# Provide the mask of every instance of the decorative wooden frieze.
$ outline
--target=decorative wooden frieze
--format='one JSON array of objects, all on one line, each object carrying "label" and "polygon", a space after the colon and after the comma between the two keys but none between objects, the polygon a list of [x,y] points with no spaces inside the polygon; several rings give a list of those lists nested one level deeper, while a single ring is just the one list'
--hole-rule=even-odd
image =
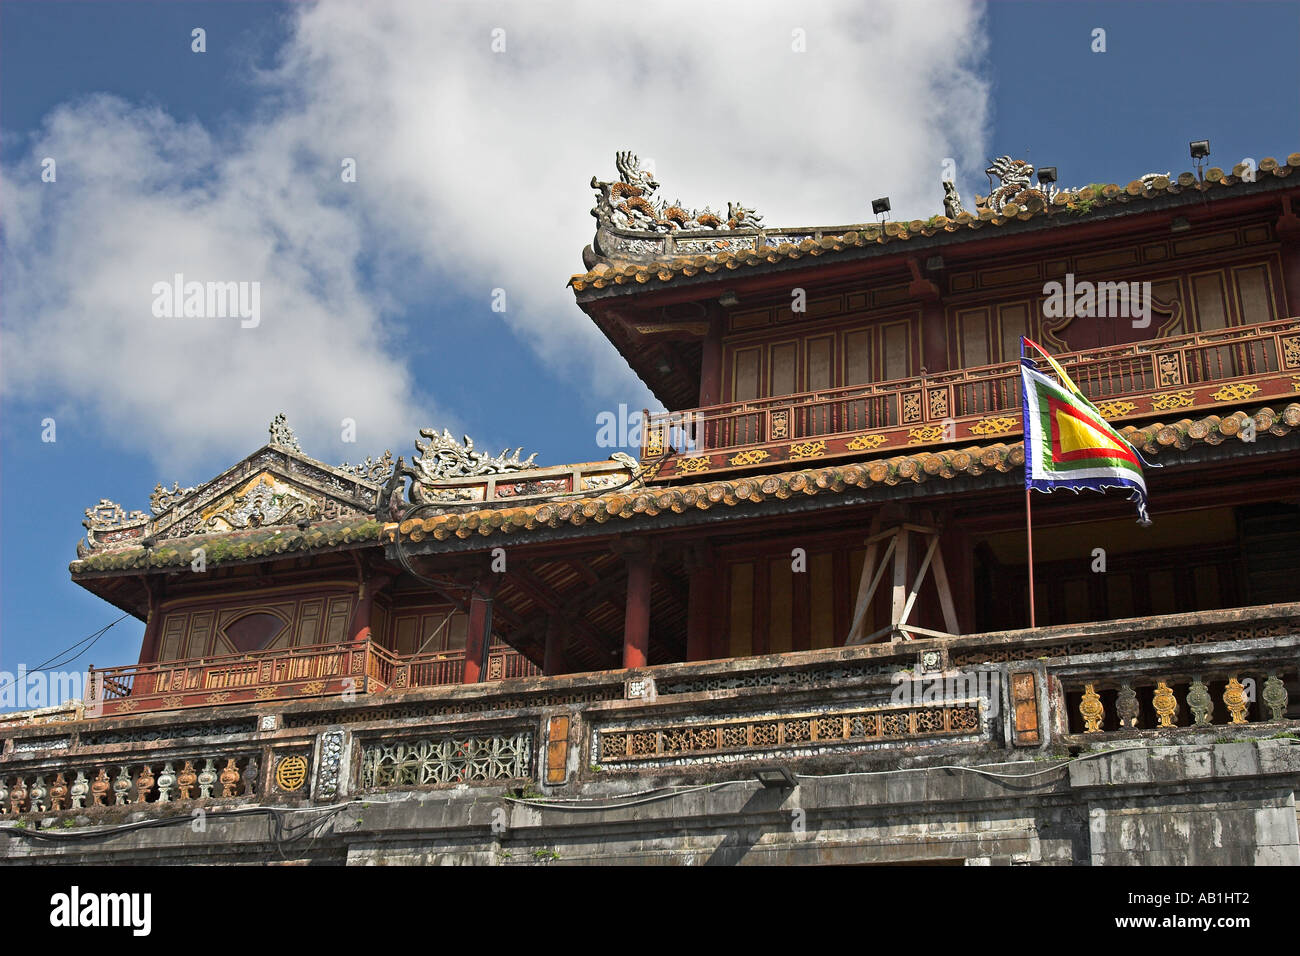
[{"label": "decorative wooden frieze", "polygon": [[1122,400],[1113,400],[1099,403],[1096,406],[1099,412],[1106,418],[1110,418],[1121,417],[1129,414],[1136,410],[1137,406],[1133,402]]},{"label": "decorative wooden frieze", "polygon": [[768,459],[770,455],[765,449],[752,449],[747,451],[739,453],[728,460],[731,465],[745,465],[758,464]]},{"label": "decorative wooden frieze", "polygon": [[908,433],[909,437],[907,442],[909,445],[927,443],[933,443],[945,438],[947,434],[945,428],[939,424],[930,424],[910,429]]},{"label": "decorative wooden frieze", "polygon": [[1011,432],[1021,426],[1021,420],[1006,416],[984,418],[970,426],[970,433],[982,436]]},{"label": "decorative wooden frieze", "polygon": [[1177,386],[1183,383],[1181,364],[1177,354],[1163,354],[1157,356],[1157,383],[1159,387]]},{"label": "decorative wooden frieze", "polygon": [[827,443],[823,440],[817,440],[793,444],[789,446],[788,452],[791,459],[796,460],[815,458],[825,453]]},{"label": "decorative wooden frieze", "polygon": [[1238,401],[1246,399],[1260,391],[1259,386],[1252,383],[1236,383],[1229,385],[1225,385],[1213,393],[1210,397],[1217,402]]},{"label": "decorative wooden frieze", "polygon": [[1194,403],[1194,392],[1190,390],[1182,390],[1154,394],[1151,401],[1153,410],[1162,411],[1188,407]]},{"label": "decorative wooden frieze", "polygon": [[869,450],[874,449],[885,443],[887,439],[882,435],[873,433],[856,436],[846,443],[847,448],[853,450]]},{"label": "decorative wooden frieze", "polygon": [[783,440],[789,438],[789,409],[775,409],[770,412],[770,432],[769,439],[775,441]]},{"label": "decorative wooden frieze", "polygon": [[1300,368],[1300,336],[1281,337],[1283,366],[1287,368]]},{"label": "decorative wooden frieze", "polygon": [[922,421],[922,415],[921,396],[919,391],[901,393],[901,400],[902,408],[901,419],[903,423],[912,423]]}]

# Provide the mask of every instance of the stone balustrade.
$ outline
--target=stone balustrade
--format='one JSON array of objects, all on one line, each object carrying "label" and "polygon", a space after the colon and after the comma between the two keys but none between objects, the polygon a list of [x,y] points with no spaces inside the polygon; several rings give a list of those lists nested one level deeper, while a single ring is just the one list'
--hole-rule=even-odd
[{"label": "stone balustrade", "polygon": [[718,773],[743,775],[774,761],[806,773],[837,773],[923,762],[959,764],[1057,754],[1108,735],[1165,737],[1227,727],[1235,737],[1292,735],[1300,726],[1300,603],[1073,625],[551,677],[530,676],[478,684],[413,688],[402,694],[337,695],[161,714],[146,713],[0,729],[0,814],[70,812],[94,816],[115,807],[243,798],[269,804],[320,804],[396,791],[464,787],[536,787],[547,793],[576,793],[593,786],[646,786],[658,779],[711,779]]}]

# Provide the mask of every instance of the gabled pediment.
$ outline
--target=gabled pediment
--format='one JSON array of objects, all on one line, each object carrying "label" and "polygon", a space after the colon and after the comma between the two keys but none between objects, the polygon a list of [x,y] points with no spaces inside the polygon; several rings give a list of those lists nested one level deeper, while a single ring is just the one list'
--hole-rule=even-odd
[{"label": "gabled pediment", "polygon": [[125,512],[119,505],[105,499],[85,513],[86,539],[77,546],[79,556],[107,549],[138,547],[168,540],[363,517],[374,515],[379,492],[392,473],[391,454],[356,465],[332,466],[306,456],[281,415],[271,424],[271,442],[210,480],[192,488],[156,486],[150,498],[150,515],[140,511]]}]

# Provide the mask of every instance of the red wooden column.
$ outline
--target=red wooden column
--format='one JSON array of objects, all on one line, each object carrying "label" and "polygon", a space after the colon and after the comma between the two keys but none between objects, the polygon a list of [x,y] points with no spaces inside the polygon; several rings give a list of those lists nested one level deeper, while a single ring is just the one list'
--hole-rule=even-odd
[{"label": "red wooden column", "polygon": [[374,578],[370,577],[363,582],[355,613],[353,618],[352,639],[355,642],[367,641],[371,636],[371,627],[373,603],[376,586]]},{"label": "red wooden column", "polygon": [[721,391],[723,360],[723,350],[722,343],[725,319],[718,303],[711,303],[709,307],[710,327],[702,346],[701,373],[699,397],[698,401],[699,407],[706,407],[722,403]]},{"label": "red wooden column", "polygon": [[146,578],[145,585],[149,592],[149,603],[146,621],[146,628],[143,636],[141,656],[138,663],[150,663],[157,660],[159,649],[162,616],[159,609],[160,604],[161,582],[157,587],[151,586]]},{"label": "red wooden column", "polygon": [[552,614],[548,619],[545,640],[543,670],[544,676],[554,676],[565,672],[566,666],[564,649],[567,636],[567,627],[561,616]]},{"label": "red wooden column", "polygon": [[648,656],[651,600],[652,556],[646,542],[634,542],[624,549],[624,556],[628,569],[628,575],[624,630],[624,643],[623,664],[624,668],[646,667]]},{"label": "red wooden column", "polygon": [[718,603],[717,576],[713,556],[707,544],[699,544],[688,552],[685,563],[689,581],[689,589],[687,619],[687,661],[707,660],[712,657],[713,634],[715,627],[714,610]]},{"label": "red wooden column", "polygon": [[462,683],[476,683],[481,681],[485,663],[486,651],[491,639],[492,615],[492,593],[495,589],[495,582],[489,584],[481,580],[474,586],[469,606],[464,666]]},{"label": "red wooden column", "polygon": [[1286,197],[1282,204],[1282,213],[1275,225],[1275,233],[1282,244],[1280,250],[1281,263],[1286,300],[1286,306],[1283,317],[1287,317],[1300,314],[1300,203],[1290,197]]}]

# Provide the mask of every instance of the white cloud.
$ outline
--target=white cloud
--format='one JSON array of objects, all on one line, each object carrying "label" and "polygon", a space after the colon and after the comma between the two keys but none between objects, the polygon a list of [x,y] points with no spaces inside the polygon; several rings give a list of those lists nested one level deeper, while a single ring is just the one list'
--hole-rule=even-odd
[{"label": "white cloud", "polygon": [[[979,6],[900,3],[471,4],[326,2],[296,11],[297,25],[277,67],[259,79],[283,106],[239,129],[210,130],[104,96],[66,105],[52,115],[25,162],[22,179],[10,168],[3,179],[6,388],[28,394],[42,389],[89,406],[125,445],[174,467],[206,452],[238,457],[273,411],[284,409],[311,451],[337,446],[339,418],[381,423],[378,441],[407,451],[419,424],[452,424],[457,409],[437,408],[438,385],[405,364],[383,321],[440,282],[487,304],[493,287],[506,288],[511,308],[504,321],[581,388],[638,406],[640,389],[563,288],[592,234],[590,174],[610,177],[619,147],[654,158],[664,194],[692,207],[742,200],[775,226],[869,220],[869,200],[888,193],[899,219],[941,212],[940,163],[951,155],[966,169],[982,162],[989,87],[979,74],[984,40]],[[236,320],[154,320],[149,313],[151,284],[178,271],[199,279],[262,279],[264,320],[257,330],[240,330]],[[28,171],[46,154],[59,159],[58,188],[34,182]],[[356,157],[359,182],[342,190],[338,174],[342,157]],[[506,52],[491,51],[491,30],[505,29]],[[795,28],[805,31],[807,53],[790,49]]]}]

